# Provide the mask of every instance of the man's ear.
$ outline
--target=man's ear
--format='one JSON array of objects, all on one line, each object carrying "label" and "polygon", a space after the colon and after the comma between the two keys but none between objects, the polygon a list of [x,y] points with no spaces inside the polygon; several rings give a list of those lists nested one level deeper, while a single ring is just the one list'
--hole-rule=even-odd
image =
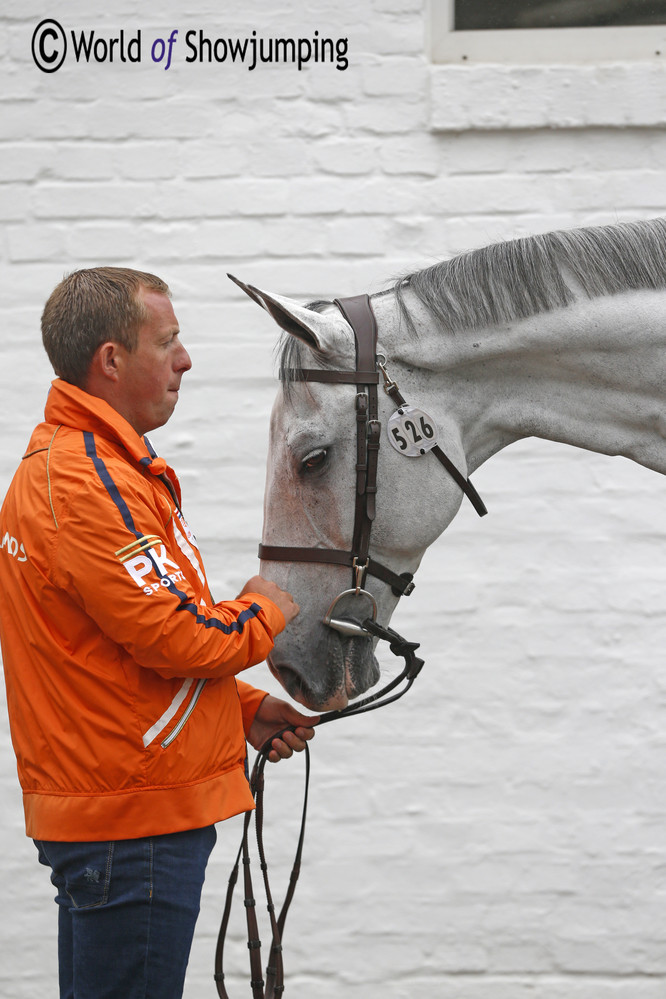
[{"label": "man's ear", "polygon": [[122,364],[121,351],[122,349],[120,344],[113,341],[106,341],[99,346],[95,352],[92,358],[88,375],[88,380],[96,378],[104,380],[117,381],[120,368]]}]

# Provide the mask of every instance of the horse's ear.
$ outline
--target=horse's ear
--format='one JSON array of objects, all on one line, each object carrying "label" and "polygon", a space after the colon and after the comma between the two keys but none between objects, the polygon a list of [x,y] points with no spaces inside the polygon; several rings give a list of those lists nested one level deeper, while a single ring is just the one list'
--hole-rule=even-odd
[{"label": "horse's ear", "polygon": [[282,329],[300,340],[309,347],[325,354],[339,350],[342,343],[348,345],[350,332],[347,324],[342,317],[336,318],[315,312],[290,299],[260,290],[228,274],[229,278],[236,284],[254,301],[266,310]]}]

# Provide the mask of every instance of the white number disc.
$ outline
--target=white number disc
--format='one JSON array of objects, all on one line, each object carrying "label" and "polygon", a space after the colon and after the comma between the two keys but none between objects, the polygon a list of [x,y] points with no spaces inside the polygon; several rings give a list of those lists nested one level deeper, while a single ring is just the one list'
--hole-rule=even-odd
[{"label": "white number disc", "polygon": [[409,457],[417,457],[427,453],[437,442],[437,426],[430,416],[420,409],[408,405],[404,405],[394,412],[389,419],[387,425],[388,440],[399,453]]}]

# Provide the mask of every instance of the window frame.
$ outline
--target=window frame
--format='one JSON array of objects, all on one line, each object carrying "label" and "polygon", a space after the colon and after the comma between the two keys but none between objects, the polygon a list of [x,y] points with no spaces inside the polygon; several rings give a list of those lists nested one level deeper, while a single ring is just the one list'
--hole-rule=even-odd
[{"label": "window frame", "polygon": [[473,65],[493,63],[507,63],[515,65],[592,64],[611,61],[648,61],[657,62],[666,55],[666,25],[654,25],[599,27],[502,29],[462,31],[453,31],[455,0],[428,0],[428,32],[431,63],[436,64]]}]

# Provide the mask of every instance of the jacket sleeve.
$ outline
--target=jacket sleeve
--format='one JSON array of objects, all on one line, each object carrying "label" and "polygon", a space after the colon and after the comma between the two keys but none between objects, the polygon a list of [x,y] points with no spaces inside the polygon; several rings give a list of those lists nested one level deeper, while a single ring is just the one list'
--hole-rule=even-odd
[{"label": "jacket sleeve", "polygon": [[262,702],[268,693],[259,688],[256,688],[241,680],[236,680],[241,706],[244,733],[247,737],[257,712]]},{"label": "jacket sleeve", "polygon": [[278,607],[265,596],[249,593],[238,599],[212,604],[200,561],[196,571],[182,555],[183,540],[177,536],[168,502],[158,503],[149,487],[144,491],[139,487],[126,487],[121,502],[94,482],[87,482],[71,504],[68,514],[58,529],[52,563],[54,583],[85,611],[92,625],[112,641],[123,647],[139,665],[156,670],[162,676],[220,677],[233,675],[265,659],[273,645],[273,636],[284,627],[284,618]]}]

